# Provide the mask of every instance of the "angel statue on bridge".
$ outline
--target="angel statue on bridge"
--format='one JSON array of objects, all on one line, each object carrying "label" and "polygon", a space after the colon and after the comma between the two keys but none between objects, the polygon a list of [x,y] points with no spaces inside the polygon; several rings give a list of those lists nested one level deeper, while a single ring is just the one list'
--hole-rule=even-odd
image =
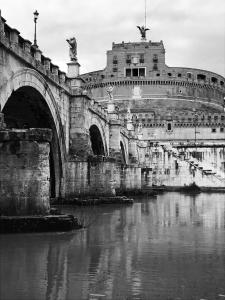
[{"label": "angel statue on bridge", "polygon": [[146,31],[151,29],[148,28],[145,28],[145,26],[140,26],[142,27],[138,26],[137,27],[139,30],[141,34],[142,40],[146,40]]},{"label": "angel statue on bridge", "polygon": [[76,38],[74,37],[71,38],[66,40],[69,44],[70,46],[69,53],[71,61],[77,61],[77,45]]}]

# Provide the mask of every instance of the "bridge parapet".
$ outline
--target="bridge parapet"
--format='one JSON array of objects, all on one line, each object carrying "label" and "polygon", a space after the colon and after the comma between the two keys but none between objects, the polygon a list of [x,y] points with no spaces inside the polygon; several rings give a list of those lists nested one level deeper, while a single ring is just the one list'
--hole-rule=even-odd
[{"label": "bridge parapet", "polygon": [[9,51],[13,53],[17,57],[18,57],[31,67],[35,69],[51,81],[58,85],[72,95],[70,80],[66,75],[66,73],[60,70],[58,66],[53,64],[49,58],[44,56],[39,48],[34,46],[31,41],[27,40],[20,36],[20,32],[16,29],[12,28],[7,24],[5,19],[1,15],[1,10],[0,13],[0,45],[4,47]]}]

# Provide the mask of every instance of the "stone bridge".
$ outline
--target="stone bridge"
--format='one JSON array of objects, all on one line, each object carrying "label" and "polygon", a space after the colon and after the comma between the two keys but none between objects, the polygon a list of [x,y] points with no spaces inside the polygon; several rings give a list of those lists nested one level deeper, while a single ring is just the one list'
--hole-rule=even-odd
[{"label": "stone bridge", "polygon": [[[4,116],[7,128],[15,130],[31,128],[51,128],[53,135],[50,147],[50,165],[51,197],[60,197],[65,196],[65,190],[68,182],[72,182],[68,177],[68,169],[72,162],[74,170],[76,164],[87,163],[90,156],[114,157],[115,161],[128,165],[129,159],[128,151],[129,143],[129,136],[127,131],[121,126],[118,116],[114,110],[110,113],[89,96],[86,91],[82,88],[83,81],[79,76],[79,63],[71,61],[68,64],[68,73],[60,71],[58,66],[54,65],[48,57],[45,57],[40,49],[29,41],[24,39],[16,29],[10,27],[6,22],[4,18],[0,16],[0,99],[1,109]],[[76,188],[81,194],[86,191],[77,184]],[[76,194],[74,190],[70,193]],[[79,165],[81,169],[84,167]]]},{"label": "stone bridge", "polygon": [[[164,157],[163,150],[155,151],[155,144],[143,139],[143,134],[132,122],[132,115],[127,112],[126,123],[122,120],[111,94],[108,92],[108,102],[105,108],[94,99],[85,88],[84,80],[79,73],[79,64],[77,60],[71,60],[68,64],[68,73],[63,72],[44,55],[38,46],[33,45],[29,40],[25,40],[16,29],[10,27],[0,13],[0,131],[6,125],[8,132],[0,133],[0,199],[6,197],[9,189],[5,189],[6,184],[15,189],[15,194],[18,199],[27,199],[33,195],[38,199],[39,194],[41,200],[43,187],[46,187],[46,196],[49,188],[51,198],[70,198],[89,195],[112,195],[117,190],[121,191],[128,190],[141,189],[142,185],[151,185],[156,182],[162,182],[163,174],[169,178],[164,178],[163,185],[173,185],[175,181],[171,181],[171,177],[167,171],[173,167],[160,161],[159,154]],[[52,138],[45,138],[45,134],[38,131],[51,129]],[[37,190],[32,190],[35,173],[37,183]],[[224,162],[224,144],[219,154],[223,153],[220,164]],[[188,175],[190,180],[194,180],[186,170],[186,165],[183,180]],[[36,141],[34,136],[35,132],[39,135]],[[36,166],[30,162],[34,159]],[[147,174],[146,169],[152,170]],[[175,170],[174,178],[178,175]],[[39,142],[39,149],[35,146]],[[33,154],[31,149],[36,149]],[[48,157],[48,161],[42,161]],[[23,187],[20,192],[19,186]],[[19,145],[18,140],[22,141]]]}]

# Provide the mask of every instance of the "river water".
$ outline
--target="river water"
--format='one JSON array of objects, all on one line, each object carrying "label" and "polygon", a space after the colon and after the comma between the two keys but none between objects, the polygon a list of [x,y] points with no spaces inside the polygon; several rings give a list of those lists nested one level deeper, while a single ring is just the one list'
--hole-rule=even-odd
[{"label": "river water", "polygon": [[205,299],[210,300],[225,299],[225,194],[207,194],[203,193],[193,196],[176,193],[165,193],[153,198],[137,198],[133,206],[110,205],[83,208],[63,207],[63,211],[79,216],[86,223],[87,229],[66,233],[0,235],[0,300],[46,300],[119,299],[178,300]]}]

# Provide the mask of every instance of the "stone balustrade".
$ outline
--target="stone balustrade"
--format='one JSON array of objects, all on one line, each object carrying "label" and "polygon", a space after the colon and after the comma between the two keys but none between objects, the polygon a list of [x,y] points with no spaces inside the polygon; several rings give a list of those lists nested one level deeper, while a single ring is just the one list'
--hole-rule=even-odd
[{"label": "stone balustrade", "polygon": [[16,29],[10,27],[6,24],[6,20],[2,17],[0,12],[0,44],[14,52],[18,56],[20,57],[44,75],[49,77],[49,79],[54,81],[57,85],[58,84],[62,85],[64,89],[70,91],[70,87],[69,82],[65,73],[59,70],[59,67],[53,64],[49,58],[44,56],[39,48],[34,46],[31,41],[25,39],[20,36],[20,32]]}]

